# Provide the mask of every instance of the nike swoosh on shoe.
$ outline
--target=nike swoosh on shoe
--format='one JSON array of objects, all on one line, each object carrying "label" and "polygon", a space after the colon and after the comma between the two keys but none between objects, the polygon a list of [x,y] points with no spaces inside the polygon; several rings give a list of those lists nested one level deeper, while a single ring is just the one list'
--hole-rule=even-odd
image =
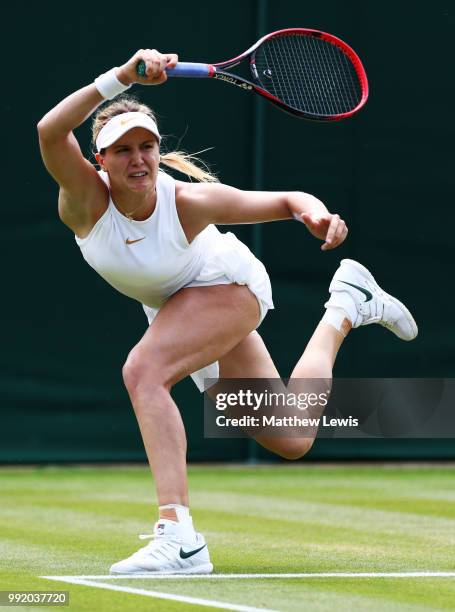
[{"label": "nike swoosh on shoe", "polygon": [[181,547],[179,553],[181,558],[184,559],[186,559],[194,555],[206,547],[206,544],[205,544],[199,548],[189,551],[184,551]]},{"label": "nike swoosh on shoe", "polygon": [[340,280],[339,282],[346,284],[362,292],[366,297],[365,303],[371,300],[372,300],[373,296],[371,292],[364,288],[346,281],[344,281]]}]

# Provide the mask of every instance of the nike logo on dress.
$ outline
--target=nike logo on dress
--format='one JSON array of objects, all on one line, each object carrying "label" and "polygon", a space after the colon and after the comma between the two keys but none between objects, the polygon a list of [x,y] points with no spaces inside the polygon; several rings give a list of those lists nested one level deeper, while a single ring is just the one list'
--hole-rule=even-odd
[{"label": "nike logo on dress", "polygon": [[138,239],[132,240],[131,241],[128,237],[125,241],[125,244],[128,245],[130,245],[140,241],[144,239],[145,239],[145,235],[144,237]]},{"label": "nike logo on dress", "polygon": [[204,545],[199,548],[196,549],[191,551],[184,551],[181,547],[180,550],[180,556],[182,559],[186,559],[194,555],[203,549],[206,545],[205,543]]},{"label": "nike logo on dress", "polygon": [[365,303],[371,300],[372,300],[373,296],[371,292],[357,285],[350,283],[346,281],[339,281],[354,288],[355,288],[363,293],[366,297]]}]

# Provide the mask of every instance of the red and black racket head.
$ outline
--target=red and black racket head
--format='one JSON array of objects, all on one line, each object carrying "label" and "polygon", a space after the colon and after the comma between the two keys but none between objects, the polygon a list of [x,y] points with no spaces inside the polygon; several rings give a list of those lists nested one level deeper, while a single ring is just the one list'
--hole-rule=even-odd
[{"label": "red and black racket head", "polygon": [[368,80],[361,61],[352,48],[335,36],[316,30],[296,28],[277,31],[266,36],[256,44],[250,57],[250,65],[256,91],[284,110],[301,117],[322,121],[334,121],[349,117],[361,109],[368,99]]}]

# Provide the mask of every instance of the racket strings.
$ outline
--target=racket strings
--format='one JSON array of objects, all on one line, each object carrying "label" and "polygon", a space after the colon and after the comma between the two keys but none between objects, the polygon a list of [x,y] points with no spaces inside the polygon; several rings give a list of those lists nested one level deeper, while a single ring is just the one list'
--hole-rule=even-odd
[{"label": "racket strings", "polygon": [[296,110],[322,116],[338,115],[354,109],[360,102],[362,95],[361,86],[354,65],[346,54],[337,46],[321,38],[298,34],[290,34],[274,37],[265,41],[256,51],[254,60],[260,85],[267,91]]}]

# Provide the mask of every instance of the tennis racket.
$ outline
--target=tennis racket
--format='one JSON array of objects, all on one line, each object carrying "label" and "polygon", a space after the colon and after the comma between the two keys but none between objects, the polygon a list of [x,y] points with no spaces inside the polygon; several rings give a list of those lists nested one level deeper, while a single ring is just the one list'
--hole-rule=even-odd
[{"label": "tennis racket", "polygon": [[[280,30],[264,36],[242,54],[227,61],[214,64],[179,62],[175,68],[166,70],[168,77],[214,78],[261,95],[281,109],[298,117],[320,121],[333,121],[350,117],[364,106],[368,97],[368,83],[366,74],[360,59],[351,47],[333,35],[313,29],[294,28]],[[225,70],[239,65],[245,59],[250,64],[251,80]],[[137,65],[137,73],[141,76],[145,76],[145,63],[142,59]]]}]

